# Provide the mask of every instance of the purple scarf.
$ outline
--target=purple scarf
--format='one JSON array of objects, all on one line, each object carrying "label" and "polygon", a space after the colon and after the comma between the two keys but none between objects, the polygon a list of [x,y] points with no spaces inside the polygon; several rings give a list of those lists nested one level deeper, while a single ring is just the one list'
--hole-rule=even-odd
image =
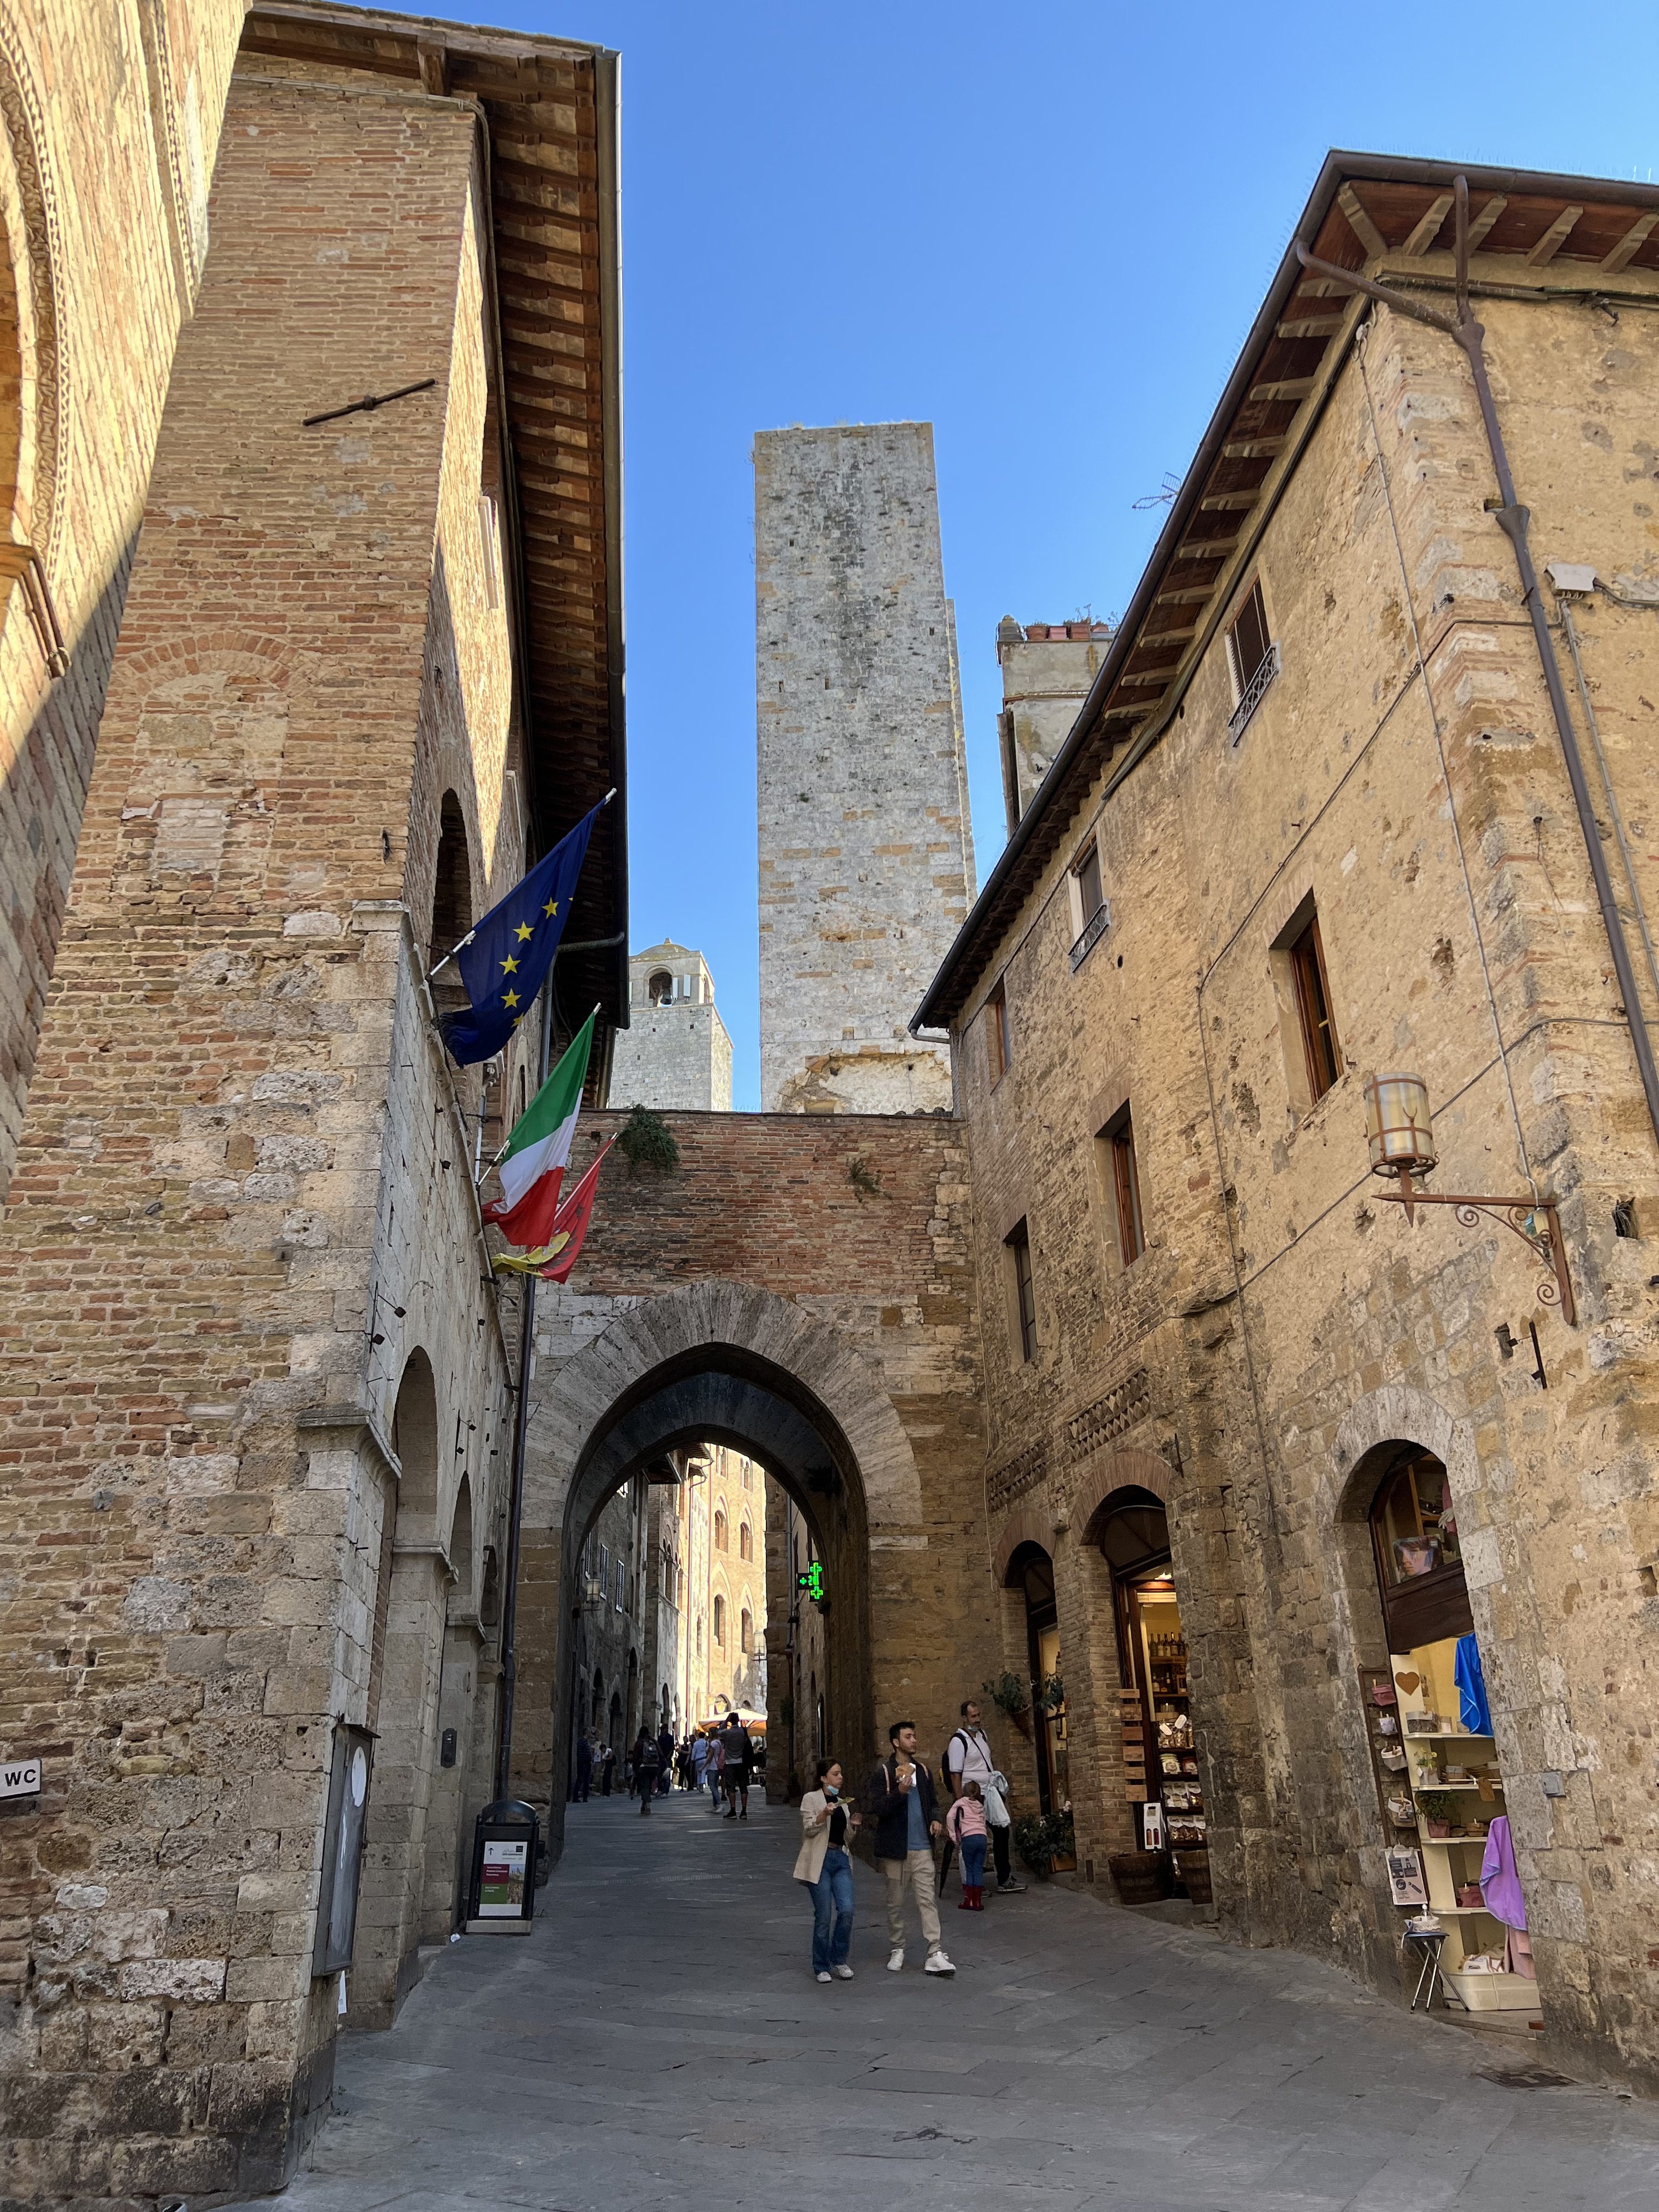
[{"label": "purple scarf", "polygon": [[1480,1885],[1486,1906],[1504,1926],[1525,1930],[1528,1925],[1523,1898],[1516,1869],[1507,1815],[1498,1815],[1490,1825],[1480,1875]]}]

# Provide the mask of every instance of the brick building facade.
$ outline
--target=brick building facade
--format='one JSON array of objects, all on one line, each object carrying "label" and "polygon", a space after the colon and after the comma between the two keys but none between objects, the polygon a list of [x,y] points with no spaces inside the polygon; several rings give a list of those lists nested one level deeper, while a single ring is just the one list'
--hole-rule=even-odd
[{"label": "brick building facade", "polygon": [[6,257],[0,287],[0,492],[8,510],[0,562],[0,1199],[9,1182],[47,990],[67,902],[81,818],[177,337],[192,313],[208,240],[207,190],[243,8],[238,0],[144,0],[131,8],[100,11],[42,0],[0,12],[0,221]]},{"label": "brick building facade", "polygon": [[[40,1795],[0,1808],[9,2016],[3,2133],[9,2197],[91,2203],[277,2187],[327,2103],[337,2026],[386,2023],[463,1905],[471,1813],[494,1792],[520,1294],[495,1289],[471,1170],[483,1134],[537,1066],[529,1024],[485,1081],[446,1060],[423,977],[432,951],[517,879],[527,855],[619,781],[621,726],[605,735],[617,579],[607,526],[616,434],[611,59],[593,49],[299,9],[248,19],[209,210],[213,242],[174,365],[76,856],[74,882],[1,1237],[4,1557],[0,1728],[43,1756]],[[329,1971],[334,1805],[367,1783],[366,1841],[349,1972]],[[513,308],[562,364],[554,392],[523,372],[498,273],[511,257]],[[620,850],[606,826],[572,934],[599,936]],[[571,977],[626,1020],[619,961]],[[568,448],[556,490],[537,460],[538,434]],[[406,397],[318,424],[307,420],[406,386]]]},{"label": "brick building facade", "polygon": [[[1638,828],[1651,817],[1656,625],[1645,398],[1654,379],[1655,195],[1627,186],[1478,173],[1470,179],[1471,277],[1513,493],[1486,433],[1465,345],[1410,311],[1454,312],[1456,179],[1436,167],[1332,158],[1090,697],[917,1018],[951,1024],[969,1143],[987,1397],[990,1549],[1013,1671],[1057,1646],[1065,1704],[1039,1751],[1070,1793],[1084,1879],[1142,1844],[1147,1802],[1207,1849],[1224,1928],[1247,1941],[1300,1943],[1399,1988],[1402,1909],[1390,1880],[1416,1863],[1451,1931],[1447,1960],[1505,1959],[1457,1985],[1518,2006],[1570,2061],[1651,2087],[1658,2078],[1653,1866],[1659,1808],[1648,1678],[1659,1497],[1649,1428],[1656,1330],[1650,1238],[1659,1175],[1638,1059],[1659,1001],[1643,919],[1659,887]],[[1413,1225],[1369,1170],[1363,1079],[1395,1069],[1425,1079],[1439,1152],[1431,1191],[1518,1200],[1516,1210],[1423,1206]],[[1496,1809],[1510,1820],[1538,1980],[1481,1901],[1481,1841]],[[1452,1685],[1468,1644],[1483,1668],[1489,1716]],[[1532,599],[1517,555],[1528,508],[1540,580]],[[1550,1258],[1547,1201],[1558,1209],[1570,1306]],[[1395,305],[1354,293],[1346,271],[1392,283]]]}]

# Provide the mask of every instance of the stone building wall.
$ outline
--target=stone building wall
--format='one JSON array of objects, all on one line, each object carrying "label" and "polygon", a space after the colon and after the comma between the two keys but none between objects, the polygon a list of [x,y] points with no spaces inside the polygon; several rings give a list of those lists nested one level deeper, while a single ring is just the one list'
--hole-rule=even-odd
[{"label": "stone building wall", "polygon": [[714,980],[700,952],[666,940],[629,957],[630,1027],[616,1034],[608,1097],[617,1106],[639,1104],[655,1109],[730,1110],[732,1103],[732,1044],[715,1006]]},{"label": "stone building wall", "polygon": [[1112,625],[1085,617],[1060,623],[1034,623],[1025,627],[1006,617],[997,627],[997,654],[1001,672],[1003,707],[1000,725],[1000,748],[1007,830],[1011,836],[1068,735],[1111,641]]},{"label": "stone building wall", "polygon": [[[27,0],[0,14],[0,224],[6,254],[0,278],[0,491],[9,553],[0,574],[0,1198],[9,1179],[72,872],[82,814],[176,339],[192,311],[208,239],[207,193],[242,9],[237,0],[142,0],[112,9]],[[33,548],[65,647],[64,659],[48,661],[52,636],[32,616],[24,549]]]},{"label": "stone building wall", "polygon": [[[545,1802],[555,1747],[562,1552],[574,1484],[616,1419],[662,1380],[708,1370],[738,1378],[781,1370],[793,1395],[830,1408],[857,1457],[868,1536],[855,1572],[867,1585],[869,1637],[853,1662],[838,1645],[829,1671],[856,1662],[868,1670],[869,1712],[842,1753],[861,1762],[897,1705],[914,1714],[926,1742],[943,1746],[963,1696],[988,1674],[997,1637],[982,1563],[985,1536],[977,1325],[970,1284],[968,1197],[959,1126],[948,1119],[862,1116],[855,1125],[791,1115],[666,1115],[681,1152],[679,1172],[667,1176],[607,1168],[583,1255],[567,1289],[540,1297],[519,1614],[520,1721],[514,1734],[514,1792]],[[830,1630],[856,1619],[864,1598],[850,1563],[831,1596]],[[584,1116],[577,1160],[619,1124],[618,1113]],[[747,1442],[773,1473],[760,1439],[726,1437],[738,1449]]]},{"label": "stone building wall", "polygon": [[763,432],[755,439],[762,1069],[762,1103],[768,1111],[887,1113],[951,1107],[948,1053],[908,1037],[908,1019],[959,926],[975,889],[951,605],[945,594],[931,424],[903,423]]},{"label": "stone building wall", "polygon": [[[41,1800],[5,1808],[6,1967],[18,2008],[5,2121],[13,2193],[100,2203],[276,2187],[328,2099],[339,1992],[311,1968],[335,1718],[377,1735],[348,2022],[386,2021],[455,1908],[470,1805],[489,1784],[516,1294],[495,1294],[468,1170],[477,1085],[452,1079],[422,983],[442,792],[459,796],[475,911],[507,887],[524,858],[501,787],[511,744],[506,623],[485,586],[477,501],[488,404],[474,112],[416,91],[237,79],[212,202],[213,254],[179,350],[86,810],[70,909],[1,1244],[6,1528],[1,1727],[46,1749]],[[321,404],[431,374],[436,389],[370,417],[302,434],[298,420]]]},{"label": "stone building wall", "polygon": [[[810,1528],[781,1486],[768,1479],[767,1636],[769,1698],[769,1753],[766,1790],[770,1802],[791,1802],[812,1785],[814,1762],[818,1755],[817,1699],[826,1675],[824,1626],[818,1607],[799,1589],[797,1578],[811,1563]],[[856,1751],[850,1754],[853,1771],[861,1787],[860,1759]]]},{"label": "stone building wall", "polygon": [[[1397,1987],[1401,1971],[1358,1668],[1389,1662],[1365,1517],[1389,1441],[1415,1442],[1448,1466],[1538,1963],[1546,2039],[1571,2061],[1650,2085],[1658,2076],[1650,1869],[1658,1788],[1644,1687],[1659,1498],[1643,1406],[1653,1392],[1655,1146],[1510,546],[1486,510],[1492,470],[1463,358],[1442,336],[1381,310],[1349,360],[1238,589],[1259,576],[1281,668],[1236,744],[1227,728],[1236,698],[1218,635],[1164,738],[1103,805],[1100,784],[1077,805],[1072,835],[981,975],[957,1041],[969,1134],[989,1422],[988,1497],[994,1571],[1025,1540],[1053,1557],[1068,1703],[1080,1866],[1102,1881],[1101,1853],[1127,1845],[1110,1580],[1097,1544],[1100,1506],[1128,1484],[1167,1500],[1223,1924],[1248,1941],[1294,1941]],[[1483,301],[1495,388],[1539,558],[1583,561],[1645,607],[1648,464],[1639,396],[1657,368],[1648,320],[1541,299]],[[1366,1172],[1361,1077],[1379,1065],[1420,1071],[1435,1103],[1441,1189],[1557,1197],[1578,1310],[1576,1327],[1536,1297],[1540,1266],[1501,1223],[1432,1207],[1410,1227]],[[1653,617],[1600,594],[1575,613],[1615,793],[1629,823],[1650,818]],[[1318,915],[1343,1065],[1334,1086],[1310,1105],[1283,945],[1311,896]],[[1097,1133],[1132,1107],[1147,1244],[1125,1269]],[[1097,833],[1113,923],[1073,973],[1068,866]],[[1036,1358],[1021,1359],[1006,1235],[1023,1218],[1030,1230],[1038,1320]],[[999,976],[1006,987],[1013,1062],[994,1086],[981,1006]],[[1024,1601],[1007,1593],[1009,1665],[1024,1663]],[[1583,699],[1572,708],[1595,775]]]}]

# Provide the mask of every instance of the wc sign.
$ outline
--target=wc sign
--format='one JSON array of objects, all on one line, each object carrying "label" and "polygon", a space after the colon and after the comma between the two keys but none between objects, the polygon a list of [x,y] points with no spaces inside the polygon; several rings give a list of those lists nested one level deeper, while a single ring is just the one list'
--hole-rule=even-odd
[{"label": "wc sign", "polygon": [[39,1758],[0,1761],[0,1799],[33,1796],[40,1793],[41,1787],[41,1762]]}]

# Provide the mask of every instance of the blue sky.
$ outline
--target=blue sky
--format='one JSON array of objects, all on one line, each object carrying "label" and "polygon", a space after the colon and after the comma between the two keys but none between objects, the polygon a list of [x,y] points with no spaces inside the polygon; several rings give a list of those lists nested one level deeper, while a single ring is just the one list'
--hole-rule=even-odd
[{"label": "blue sky", "polygon": [[777,424],[921,418],[935,424],[946,582],[956,601],[980,879],[1004,842],[996,741],[995,623],[1115,613],[1127,603],[1162,518],[1133,504],[1185,467],[1330,145],[1647,179],[1659,163],[1655,9],[1604,3],[1585,26],[1558,8],[1312,7],[862,4],[686,5],[680,0],[558,0],[556,6],[487,6],[475,20],[598,41],[622,51],[629,738],[634,945],[672,936],[704,951],[735,1047],[735,1103],[758,1105],[750,436]]}]

